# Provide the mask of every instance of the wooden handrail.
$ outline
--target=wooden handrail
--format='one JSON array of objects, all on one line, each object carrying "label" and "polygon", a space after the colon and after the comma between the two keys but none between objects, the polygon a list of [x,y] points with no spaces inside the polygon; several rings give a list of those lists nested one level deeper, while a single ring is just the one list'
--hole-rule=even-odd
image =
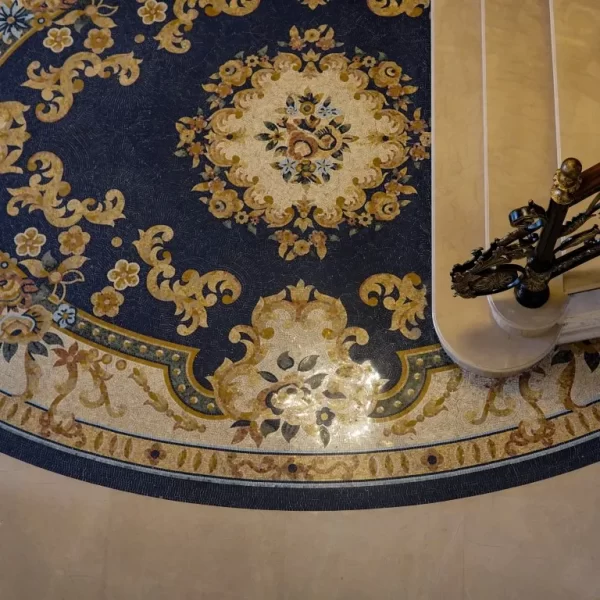
[{"label": "wooden handrail", "polygon": [[600,162],[582,172],[581,176],[582,182],[578,190],[573,194],[574,200],[573,205],[592,195],[600,192]]}]

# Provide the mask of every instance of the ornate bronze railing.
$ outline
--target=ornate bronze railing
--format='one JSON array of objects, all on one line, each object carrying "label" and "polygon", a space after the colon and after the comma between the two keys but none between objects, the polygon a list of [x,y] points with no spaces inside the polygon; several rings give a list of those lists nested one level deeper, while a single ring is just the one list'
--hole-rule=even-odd
[{"label": "ornate bronze railing", "polygon": [[[547,302],[550,293],[548,283],[552,279],[600,255],[600,229],[597,224],[581,232],[580,228],[600,211],[600,163],[582,172],[582,165],[577,159],[567,158],[556,172],[550,194],[549,206],[545,209],[531,201],[527,205],[510,212],[509,221],[514,230],[502,238],[494,240],[486,250],[480,248],[473,251],[471,259],[462,264],[455,265],[451,271],[452,287],[456,294],[465,298],[472,298],[513,289],[520,304],[529,308],[539,308]],[[565,222],[569,208],[597,193],[587,209]]]}]

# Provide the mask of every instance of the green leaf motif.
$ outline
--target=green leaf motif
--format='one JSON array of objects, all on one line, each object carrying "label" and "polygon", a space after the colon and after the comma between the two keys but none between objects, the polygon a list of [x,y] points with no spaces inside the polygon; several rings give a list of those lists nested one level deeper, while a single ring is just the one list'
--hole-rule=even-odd
[{"label": "green leaf motif", "polygon": [[320,437],[324,447],[327,447],[330,441],[330,434],[328,428],[324,426],[321,426],[319,432]]},{"label": "green leaf motif", "polygon": [[563,350],[556,353],[553,357],[551,361],[551,365],[562,364],[569,363],[574,357],[572,351],[568,350]]},{"label": "green leaf motif", "polygon": [[591,372],[593,372],[597,369],[600,364],[600,353],[590,353],[586,352],[584,355],[584,359],[587,365]]},{"label": "green leaf motif", "polygon": [[35,355],[48,356],[48,351],[45,345],[40,342],[36,341],[28,344],[27,348],[29,352],[32,356]]},{"label": "green leaf motif", "polygon": [[18,346],[17,344],[11,344],[5,342],[2,346],[2,353],[4,358],[8,363],[12,359],[16,352],[17,352]]},{"label": "green leaf motif", "polygon": [[282,435],[287,442],[290,443],[292,439],[296,436],[300,429],[300,426],[294,425],[284,422],[281,431],[282,431]]},{"label": "green leaf motif", "polygon": [[45,343],[51,345],[55,345],[64,346],[62,339],[56,334],[51,332],[47,332],[42,338]]},{"label": "green leaf motif", "polygon": [[298,371],[302,372],[306,372],[312,370],[316,365],[317,361],[319,357],[318,355],[312,355],[302,359],[298,367]]},{"label": "green leaf motif", "polygon": [[281,423],[280,419],[267,419],[261,424],[260,431],[263,436],[266,437],[270,434],[276,432],[279,428]]},{"label": "green leaf motif", "polygon": [[276,383],[278,382],[278,378],[272,373],[267,371],[260,371],[259,374],[262,378],[268,382],[272,383]]},{"label": "green leaf motif", "polygon": [[327,375],[326,373],[320,373],[315,375],[314,375],[308,379],[307,379],[305,383],[309,385],[312,389],[317,389],[323,382]]}]

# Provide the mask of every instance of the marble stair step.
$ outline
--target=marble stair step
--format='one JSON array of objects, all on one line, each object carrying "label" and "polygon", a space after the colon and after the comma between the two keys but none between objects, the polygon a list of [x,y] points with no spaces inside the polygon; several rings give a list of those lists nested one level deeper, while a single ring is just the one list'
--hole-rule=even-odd
[{"label": "marble stair step", "polygon": [[[542,206],[547,206],[553,175],[562,158],[559,152],[553,52],[553,17],[551,3],[547,0],[483,0],[483,6],[484,130],[486,201],[486,244],[510,231],[508,216],[511,210],[526,205],[530,199]],[[552,328],[562,317],[567,305],[561,277],[551,281],[551,300],[542,308],[533,311],[518,304],[511,290],[488,298],[496,320],[506,329],[528,335],[537,335]]]},{"label": "marble stair step", "polygon": [[[553,82],[548,1],[494,0],[436,0],[433,4],[433,115],[434,119],[433,284],[433,308],[436,330],[445,349],[458,364],[472,371],[491,376],[504,376],[529,368],[552,350],[561,329],[557,324],[535,337],[523,337],[500,327],[492,314],[487,297],[468,300],[452,296],[449,273],[453,265],[468,259],[473,248],[486,245],[489,238],[507,233],[509,209],[525,204],[531,198],[544,202],[543,190],[548,189],[557,161],[554,119]],[[519,66],[531,53],[534,74]],[[510,161],[503,153],[514,154]],[[540,157],[539,150],[542,145],[546,148]],[[532,141],[529,136],[544,136]],[[490,142],[498,145],[498,149],[490,147]]]},{"label": "marble stair step", "polygon": [[[600,3],[596,0],[553,0],[551,7],[553,23],[559,145],[562,157],[573,156],[579,158],[585,169],[600,161]],[[595,259],[563,276],[564,291],[569,294],[600,288],[600,258]],[[590,201],[585,201],[570,211],[572,215],[582,211]],[[597,218],[589,224],[599,223]]]}]

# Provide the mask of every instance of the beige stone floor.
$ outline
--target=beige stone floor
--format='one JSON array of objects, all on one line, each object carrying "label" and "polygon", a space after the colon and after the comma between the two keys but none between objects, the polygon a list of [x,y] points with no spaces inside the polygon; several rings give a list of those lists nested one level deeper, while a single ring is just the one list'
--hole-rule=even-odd
[{"label": "beige stone floor", "polygon": [[177,503],[118,492],[63,477],[0,455],[0,600],[138,600],[304,599],[359,600],[465,599],[600,600],[600,570],[596,567],[600,551],[600,464],[542,482],[489,495],[426,506],[382,510],[327,513],[291,513],[239,510]]}]

